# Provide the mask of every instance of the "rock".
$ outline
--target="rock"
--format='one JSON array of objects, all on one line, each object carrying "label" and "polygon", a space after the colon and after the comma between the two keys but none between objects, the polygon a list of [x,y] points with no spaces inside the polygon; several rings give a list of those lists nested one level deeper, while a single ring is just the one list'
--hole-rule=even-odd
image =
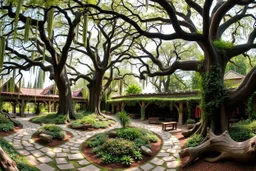
[{"label": "rock", "polygon": [[151,156],[152,154],[151,148],[150,150],[149,148],[145,146],[141,146],[141,152],[146,155]]},{"label": "rock", "polygon": [[53,136],[46,134],[43,133],[39,135],[41,140],[44,140],[48,142],[51,142],[53,138]]},{"label": "rock", "polygon": [[111,138],[116,138],[117,136],[117,132],[115,131],[111,131],[108,133],[108,137]]}]

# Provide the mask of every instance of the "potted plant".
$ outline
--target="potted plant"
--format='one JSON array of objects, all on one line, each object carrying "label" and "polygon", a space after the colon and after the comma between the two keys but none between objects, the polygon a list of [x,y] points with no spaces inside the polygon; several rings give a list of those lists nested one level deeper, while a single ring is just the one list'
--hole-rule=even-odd
[{"label": "potted plant", "polygon": [[195,120],[193,119],[189,119],[191,118],[187,119],[186,124],[188,129],[194,128],[193,127],[195,123]]}]

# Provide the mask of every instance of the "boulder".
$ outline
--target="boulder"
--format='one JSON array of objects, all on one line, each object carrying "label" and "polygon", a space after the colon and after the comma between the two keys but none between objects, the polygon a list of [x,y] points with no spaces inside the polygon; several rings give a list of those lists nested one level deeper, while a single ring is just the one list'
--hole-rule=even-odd
[{"label": "boulder", "polygon": [[108,137],[111,138],[116,138],[117,136],[117,132],[115,131],[111,131],[108,133]]},{"label": "boulder", "polygon": [[51,142],[53,138],[53,136],[46,134],[43,133],[39,135],[40,139],[48,142]]},{"label": "boulder", "polygon": [[141,150],[142,154],[144,154],[149,156],[153,155],[152,154],[151,148],[150,150],[149,148],[145,146],[141,146]]}]

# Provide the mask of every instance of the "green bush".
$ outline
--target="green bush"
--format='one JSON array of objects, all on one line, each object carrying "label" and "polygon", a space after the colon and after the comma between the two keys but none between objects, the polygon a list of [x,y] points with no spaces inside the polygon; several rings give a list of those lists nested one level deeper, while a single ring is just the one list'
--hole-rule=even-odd
[{"label": "green bush", "polygon": [[126,112],[124,111],[119,112],[117,114],[117,118],[119,119],[120,123],[124,129],[125,128],[126,128],[130,122],[130,118]]},{"label": "green bush", "polygon": [[125,157],[124,155],[121,159],[121,163],[125,165],[130,166],[132,164],[133,160],[134,159],[130,156],[125,155]]},{"label": "green bush", "polygon": [[12,122],[8,122],[10,123],[0,124],[0,132],[5,132],[14,131],[14,124]]},{"label": "green bush", "polygon": [[1,138],[0,139],[0,145],[3,150],[9,155],[11,159],[15,161],[17,164],[18,169],[21,171],[38,171],[38,169],[28,164],[27,160],[22,157],[24,156],[22,156],[18,153],[17,152],[7,141]]},{"label": "green bush", "polygon": [[103,154],[101,160],[102,158],[103,163],[108,164],[113,162],[113,158],[111,154]]},{"label": "green bush", "polygon": [[154,134],[152,133],[148,133],[145,135],[150,142],[152,142],[156,143],[158,141],[158,137]]},{"label": "green bush", "polygon": [[126,95],[136,94],[140,94],[142,91],[141,87],[139,85],[135,84],[130,84],[132,85],[129,85],[125,91]]},{"label": "green bush", "polygon": [[49,124],[47,125],[45,125],[38,129],[36,133],[37,134],[39,135],[41,133],[45,133],[50,135],[53,136],[53,139],[57,139],[62,140],[64,139],[66,135],[64,130],[60,127],[55,125]]},{"label": "green bush", "polygon": [[139,138],[137,138],[134,140],[134,144],[139,148],[142,146],[150,147],[150,141],[148,140],[149,139],[144,136],[143,136]]},{"label": "green bush", "polygon": [[66,116],[64,115],[59,115],[55,113],[50,113],[52,114],[46,114],[35,117],[31,119],[32,122],[37,123],[53,124],[65,124],[66,122]]},{"label": "green bush", "polygon": [[136,128],[125,128],[116,130],[117,132],[117,137],[126,139],[131,140],[133,140],[142,136],[142,133],[140,129]]},{"label": "green bush", "polygon": [[200,145],[200,144],[203,140],[203,138],[198,134],[196,134],[194,135],[188,139],[187,143],[185,144],[185,148],[192,147],[194,147]]},{"label": "green bush", "polygon": [[99,134],[92,138],[87,144],[88,147],[95,147],[101,145],[106,141],[107,137],[107,135],[103,133],[101,134]]},{"label": "green bush", "polygon": [[111,154],[115,156],[120,156],[120,157],[124,155],[132,155],[134,150],[138,150],[134,143],[130,141],[118,138],[114,139],[110,139],[112,138],[109,139],[108,138],[104,144],[102,144],[101,149],[103,152]]},{"label": "green bush", "polygon": [[7,132],[15,130],[14,129],[14,125],[9,119],[4,116],[5,115],[0,114],[0,132]]},{"label": "green bush", "polygon": [[254,136],[254,135],[250,128],[250,124],[245,124],[242,122],[238,122],[240,123],[236,123],[233,127],[230,128],[229,133],[232,139],[236,141],[244,141],[248,139],[249,139]]}]

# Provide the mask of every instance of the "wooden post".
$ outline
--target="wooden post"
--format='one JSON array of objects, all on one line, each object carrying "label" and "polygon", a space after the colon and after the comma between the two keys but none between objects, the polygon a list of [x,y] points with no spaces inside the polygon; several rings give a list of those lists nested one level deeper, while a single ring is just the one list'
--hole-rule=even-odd
[{"label": "wooden post", "polygon": [[111,105],[111,114],[114,114],[115,112],[115,106],[113,102]]},{"label": "wooden post", "polygon": [[25,115],[24,111],[25,113],[25,108],[26,104],[24,99],[22,99],[21,106],[20,110],[21,109],[20,113],[21,111],[21,116],[24,117]]},{"label": "wooden post", "polygon": [[16,113],[16,107],[17,103],[15,102],[13,102],[12,105],[12,113],[16,114],[14,113]]},{"label": "wooden post", "polygon": [[143,100],[140,106],[142,108],[140,109],[141,115],[141,120],[143,120],[144,122],[145,118],[145,103]]},{"label": "wooden post", "polygon": [[181,124],[182,126],[183,122],[183,102],[179,102],[179,111],[178,109],[179,115],[178,124]]},{"label": "wooden post", "polygon": [[51,109],[52,105],[50,100],[48,103],[48,112],[51,113]]}]

